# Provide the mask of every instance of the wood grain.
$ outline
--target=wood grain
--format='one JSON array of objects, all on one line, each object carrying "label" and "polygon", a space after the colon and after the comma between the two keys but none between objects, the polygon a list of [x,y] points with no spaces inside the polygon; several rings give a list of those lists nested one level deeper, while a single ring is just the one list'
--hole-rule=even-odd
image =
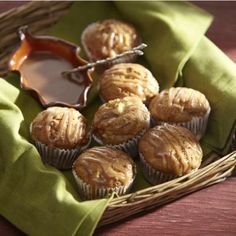
[{"label": "wood grain", "polygon": [[236,2],[230,1],[214,2],[210,1],[206,2],[200,1],[202,2],[195,2],[193,3],[204,9],[210,13],[214,16],[214,18],[213,22],[208,31],[206,35],[222,50],[233,60],[236,62],[236,23],[235,19],[236,13]]},{"label": "wood grain", "polygon": [[146,235],[153,236],[151,235],[182,236],[197,236],[202,235],[227,236],[236,235],[236,178],[233,177],[224,182],[192,194],[179,200],[158,209],[152,212],[130,218],[128,220],[99,229],[95,233],[96,236],[120,236],[127,235],[131,236],[140,235]]},{"label": "wood grain", "polygon": [[[143,214],[139,214],[122,222],[104,227],[97,230],[94,235],[97,236],[119,236],[128,235],[130,236],[145,235],[153,236],[157,234],[167,236],[197,236],[201,235],[216,236],[232,236],[236,235],[236,177],[231,177],[226,181],[192,194],[172,203],[151,212],[146,212]],[[0,235],[7,236],[22,236],[25,235],[2,217],[0,217]]]},{"label": "wood grain", "polygon": [[[216,236],[231,236],[236,235],[236,177],[233,177],[222,183],[211,187],[190,195],[156,210],[130,218],[120,223],[107,226],[97,230],[94,234],[98,236],[149,235],[166,235],[197,236],[201,235]],[[214,21],[206,35],[233,60],[236,62],[236,23],[235,19],[236,11],[236,2],[195,2],[195,4],[207,10],[215,16]],[[0,235],[7,236],[20,236],[24,234],[0,215]],[[0,3],[0,13],[13,7],[23,4],[25,2],[12,1],[10,2],[4,1]]]}]

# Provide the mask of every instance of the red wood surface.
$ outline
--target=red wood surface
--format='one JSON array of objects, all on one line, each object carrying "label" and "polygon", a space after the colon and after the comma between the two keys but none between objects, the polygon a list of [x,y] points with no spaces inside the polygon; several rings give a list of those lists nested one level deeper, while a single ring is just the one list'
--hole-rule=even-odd
[{"label": "red wood surface", "polygon": [[211,236],[231,236],[236,235],[236,178],[232,177],[223,183],[210,187],[192,194],[177,201],[162,207],[152,212],[144,214],[141,216],[132,217],[122,222],[99,229],[96,232],[95,236],[121,236],[125,235],[134,236],[141,235],[145,236],[148,235],[173,236],[171,235],[180,236],[199,236],[204,235]]},{"label": "red wood surface", "polygon": [[[236,177],[231,177],[226,181],[195,193],[148,213],[140,214],[115,224],[104,227],[95,231],[95,235],[99,236],[144,235],[164,235],[197,236],[201,235],[216,236],[232,236],[236,235]],[[211,2],[194,2],[199,6],[207,10],[215,16],[214,22],[206,35],[232,59],[236,62],[236,2]],[[19,236],[24,234],[17,229],[3,217],[0,217],[0,236]],[[15,6],[20,6],[24,2],[0,2],[0,12],[10,9]]]}]

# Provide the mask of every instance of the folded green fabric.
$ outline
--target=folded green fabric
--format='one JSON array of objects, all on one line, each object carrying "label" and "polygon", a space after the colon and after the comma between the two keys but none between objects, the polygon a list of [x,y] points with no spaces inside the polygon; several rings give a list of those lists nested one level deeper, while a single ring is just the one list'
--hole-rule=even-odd
[{"label": "folded green fabric", "polygon": [[233,62],[207,38],[203,37],[200,42],[197,49],[194,52],[192,56],[184,68],[183,72],[184,84],[185,86],[194,88],[202,92],[206,95],[210,102],[212,110],[211,113],[206,134],[202,141],[202,145],[206,154],[213,150],[219,154],[224,155],[229,151],[229,147],[231,143],[232,137],[236,130],[236,105],[235,107],[236,99],[236,64]]},{"label": "folded green fabric", "polygon": [[[29,235],[75,235],[79,232],[83,235],[88,235],[93,232],[95,224],[103,212],[109,200],[105,199],[97,201],[79,202],[78,194],[62,173],[54,168],[44,166],[36,149],[28,142],[29,136],[29,126],[30,122],[33,118],[41,109],[36,101],[23,92],[1,79],[0,84],[1,91],[0,96],[0,130],[1,134],[0,149],[0,213]],[[14,76],[7,77],[14,85],[18,84]],[[80,228],[80,225],[88,226],[89,228],[84,227]]]},{"label": "folded green fabric", "polygon": [[[186,2],[78,2],[74,4],[67,15],[49,31],[51,35],[57,36],[81,45],[80,36],[83,29],[90,23],[101,19],[114,18],[127,20],[134,24],[140,32],[144,42],[149,45],[145,51],[144,62],[152,71],[157,78],[162,89],[176,84],[194,88],[203,92],[211,102],[212,112],[207,133],[203,140],[206,153],[212,150],[224,153],[230,136],[235,129],[234,125],[236,115],[236,111],[233,105],[236,101],[234,92],[236,88],[236,67],[228,58],[207,39],[203,36],[211,21],[212,17],[204,11]],[[67,172],[61,172],[52,167],[44,166],[41,161],[38,152],[29,141],[29,124],[38,112],[42,109],[36,100],[27,93],[19,89],[19,78],[11,73],[6,80],[0,80],[0,130],[1,134],[0,145],[0,213],[29,235],[91,235],[108,203],[109,199],[81,202],[76,191],[76,186],[71,174]],[[97,97],[83,113],[91,120],[94,112],[99,104],[99,100]],[[148,185],[139,174],[135,182],[134,191]]]}]

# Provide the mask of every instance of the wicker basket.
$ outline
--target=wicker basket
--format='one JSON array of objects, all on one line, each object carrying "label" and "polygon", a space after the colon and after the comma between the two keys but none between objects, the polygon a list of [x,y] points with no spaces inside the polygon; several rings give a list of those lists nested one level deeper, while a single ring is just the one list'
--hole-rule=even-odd
[{"label": "wicker basket", "polygon": [[[203,162],[201,167],[198,171],[162,184],[119,197],[112,200],[106,209],[99,223],[100,226],[115,222],[135,214],[149,209],[154,208],[175,200],[183,196],[216,183],[224,181],[227,177],[231,175],[233,169],[236,164],[236,150],[230,154],[221,158],[214,153]],[[29,25],[33,33],[42,33],[49,27],[59,20],[68,10],[72,3],[70,2],[41,2],[31,2],[19,7],[6,12],[0,15],[0,23],[1,27],[0,36],[0,76],[3,76],[7,71],[7,62],[12,51],[16,46],[18,42],[16,31],[19,26],[25,25]]]}]

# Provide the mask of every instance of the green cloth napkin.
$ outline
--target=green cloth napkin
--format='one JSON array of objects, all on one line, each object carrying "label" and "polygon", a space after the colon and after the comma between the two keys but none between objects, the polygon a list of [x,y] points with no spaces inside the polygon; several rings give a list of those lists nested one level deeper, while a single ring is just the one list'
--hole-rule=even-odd
[{"label": "green cloth napkin", "polygon": [[[29,143],[29,124],[35,116],[41,109],[38,103],[27,94],[23,92],[1,79],[0,84],[1,91],[0,96],[0,131],[1,135],[0,148],[0,213],[29,235],[90,235],[110,199],[105,199],[97,201],[88,201],[80,202],[73,182],[70,184],[61,172],[52,167],[47,167],[42,164],[39,154],[33,145]],[[7,78],[14,84],[17,85],[16,76],[11,75]]]},{"label": "green cloth napkin", "polygon": [[[158,80],[162,88],[178,85],[195,88],[205,93],[210,102],[212,109],[207,133],[202,142],[206,153],[214,149],[220,153],[225,153],[230,136],[235,129],[235,123],[236,111],[233,105],[236,101],[235,93],[236,85],[236,67],[226,56],[207,39],[204,35],[211,21],[212,17],[204,11],[188,3],[182,2],[76,2],[65,17],[50,30],[50,34],[60,37],[80,45],[80,35],[86,25],[97,20],[111,18],[123,19],[131,22],[137,27],[145,43],[149,44],[142,62],[149,67]],[[52,167],[44,166],[41,161],[38,152],[29,141],[29,125],[38,112],[42,109],[36,100],[27,93],[19,89],[19,78],[11,73],[6,80],[0,80],[0,130],[1,134],[0,143],[0,213],[23,231],[30,235],[91,235],[94,230],[110,199],[106,199],[81,202],[76,191],[76,186],[71,174],[67,172],[61,172]],[[92,101],[87,109],[82,112],[91,120],[100,100],[94,94],[90,94]],[[148,186],[141,175],[138,175],[133,191]]]}]

